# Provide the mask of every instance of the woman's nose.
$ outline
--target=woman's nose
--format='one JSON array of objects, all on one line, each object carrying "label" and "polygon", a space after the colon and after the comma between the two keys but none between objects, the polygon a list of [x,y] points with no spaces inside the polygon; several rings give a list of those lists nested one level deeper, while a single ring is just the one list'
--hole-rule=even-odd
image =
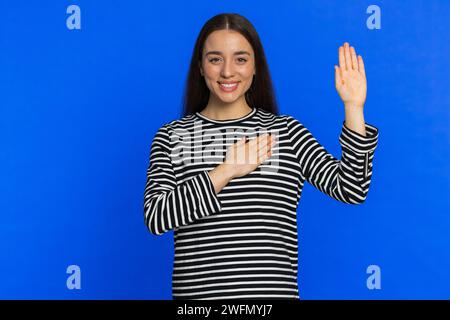
[{"label": "woman's nose", "polygon": [[233,75],[233,66],[231,61],[225,61],[222,68],[221,72],[223,77],[228,77],[232,75]]}]

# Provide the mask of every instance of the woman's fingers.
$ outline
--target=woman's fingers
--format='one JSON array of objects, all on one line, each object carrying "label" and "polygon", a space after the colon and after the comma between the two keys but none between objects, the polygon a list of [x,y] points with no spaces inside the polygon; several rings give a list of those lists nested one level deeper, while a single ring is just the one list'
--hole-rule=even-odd
[{"label": "woman's fingers", "polygon": [[263,156],[265,154],[271,149],[270,144],[270,137],[267,142],[260,144],[262,145],[258,148],[257,153],[259,157]]},{"label": "woman's fingers", "polygon": [[264,143],[261,141],[266,141],[266,140],[269,136],[269,134],[268,133],[264,133],[255,138],[250,140],[249,145],[252,147],[258,146],[262,143]]},{"label": "woman's fingers", "polygon": [[336,85],[343,80],[343,72],[353,69],[358,71],[365,76],[364,64],[360,55],[357,55],[355,48],[350,46],[348,42],[345,42],[343,46],[340,46],[338,50],[339,58],[339,67],[335,66],[336,75],[335,73]]},{"label": "woman's fingers", "polygon": [[234,163],[241,164],[258,164],[272,154],[272,147],[276,144],[277,140],[276,136],[272,134],[264,133],[253,139],[247,140],[243,138],[237,141],[234,145],[235,149],[234,158]]},{"label": "woman's fingers", "polygon": [[365,77],[366,73],[365,75],[365,70],[364,63],[362,58],[363,57],[359,55],[358,58],[358,64],[360,73]]},{"label": "woman's fingers", "polygon": [[349,44],[347,41],[344,45],[344,53],[346,64],[346,70],[348,70],[352,69],[351,58],[349,46]]},{"label": "woman's fingers", "polygon": [[266,145],[266,146],[258,150],[258,157],[257,164],[259,165],[271,156],[272,152],[272,150],[270,147],[270,145]]},{"label": "woman's fingers", "polygon": [[271,136],[272,140],[272,144],[271,146],[272,148],[277,144],[278,140],[277,136],[276,134],[272,134]]},{"label": "woman's fingers", "polygon": [[344,50],[343,46],[340,46],[338,50],[339,58],[339,66],[341,70],[346,70],[346,65],[345,61]]},{"label": "woman's fingers", "polygon": [[259,139],[257,147],[258,147],[258,150],[264,148],[268,148],[270,149],[275,140],[275,138],[273,135],[265,134],[261,136],[260,135]]},{"label": "woman's fingers", "polygon": [[252,156],[250,160],[252,164],[256,163],[259,164],[260,162],[261,157],[267,152],[269,140],[270,138],[269,134],[265,133],[264,133],[253,140],[254,144],[252,149],[251,149],[250,153],[253,157]]},{"label": "woman's fingers", "polygon": [[275,145],[276,145],[277,141],[277,139],[275,135],[273,134],[269,136],[265,142],[263,141],[262,145],[261,146],[258,150],[258,157],[262,159],[266,159],[272,155],[272,150]]},{"label": "woman's fingers", "polygon": [[357,71],[359,70],[358,65],[357,57],[356,52],[354,48],[355,47],[350,47],[351,60],[352,64],[352,68]]},{"label": "woman's fingers", "polygon": [[246,151],[248,151],[247,155],[246,160],[248,164],[255,164],[259,163],[260,160],[264,153],[265,153],[269,150],[271,141],[272,141],[269,134],[268,133],[264,133],[253,139],[249,140],[249,141],[245,147]]},{"label": "woman's fingers", "polygon": [[245,146],[247,139],[245,135],[244,137],[243,137],[233,144],[233,151],[231,155],[232,157],[231,161],[235,164],[244,164],[246,160],[246,150]]},{"label": "woman's fingers", "polygon": [[243,137],[233,144],[234,149],[238,148],[241,144],[242,145],[246,143],[246,138],[245,136]]},{"label": "woman's fingers", "polygon": [[336,89],[342,81],[343,84],[341,68],[335,65],[335,83]]}]

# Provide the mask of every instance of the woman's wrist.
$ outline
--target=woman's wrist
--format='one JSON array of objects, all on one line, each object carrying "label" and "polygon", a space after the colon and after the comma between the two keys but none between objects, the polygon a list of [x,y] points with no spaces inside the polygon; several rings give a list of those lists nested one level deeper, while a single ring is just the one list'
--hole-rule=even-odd
[{"label": "woman's wrist", "polygon": [[223,163],[219,165],[214,169],[217,169],[218,171],[224,178],[225,179],[229,181],[233,179],[234,177],[234,173],[231,165],[226,163]]},{"label": "woman's wrist", "polygon": [[214,187],[216,193],[219,193],[222,189],[222,188],[228,184],[230,180],[234,178],[233,172],[230,168],[230,165],[223,163],[214,168],[214,169],[208,172],[209,175],[213,183]]},{"label": "woman's wrist", "polygon": [[346,127],[354,131],[359,133],[364,136],[366,135],[365,128],[365,123],[363,109],[362,107],[358,107],[351,105],[345,105],[345,123]]}]

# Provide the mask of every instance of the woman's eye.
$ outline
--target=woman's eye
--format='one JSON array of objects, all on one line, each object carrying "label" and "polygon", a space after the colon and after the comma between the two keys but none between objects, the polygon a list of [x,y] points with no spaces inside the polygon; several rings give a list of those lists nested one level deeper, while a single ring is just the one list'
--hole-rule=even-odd
[{"label": "woman's eye", "polygon": [[[217,58],[213,58],[208,61],[210,62],[214,62],[221,59]],[[248,61],[244,58],[238,58],[239,62],[245,62]]]}]

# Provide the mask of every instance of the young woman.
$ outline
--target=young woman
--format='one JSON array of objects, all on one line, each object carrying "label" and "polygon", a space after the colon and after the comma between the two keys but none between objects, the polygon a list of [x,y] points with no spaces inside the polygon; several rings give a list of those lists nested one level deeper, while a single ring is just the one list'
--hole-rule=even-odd
[{"label": "young woman", "polygon": [[173,299],[290,299],[300,299],[297,284],[298,260],[296,212],[305,180],[335,200],[356,205],[365,201],[371,180],[373,155],[378,141],[378,129],[364,122],[363,109],[366,96],[366,80],[363,60],[347,42],[339,48],[339,66],[335,66],[335,86],[344,104],[345,116],[339,140],[342,152],[340,161],[332,156],[298,120],[288,115],[278,115],[272,84],[263,48],[256,31],[248,20],[237,14],[220,14],[207,21],[197,38],[188,75],[184,104],[184,114],[181,119],[170,121],[159,128],[152,142],[144,198],[145,223],[151,233],[160,235],[173,229],[175,252],[172,279]]}]

